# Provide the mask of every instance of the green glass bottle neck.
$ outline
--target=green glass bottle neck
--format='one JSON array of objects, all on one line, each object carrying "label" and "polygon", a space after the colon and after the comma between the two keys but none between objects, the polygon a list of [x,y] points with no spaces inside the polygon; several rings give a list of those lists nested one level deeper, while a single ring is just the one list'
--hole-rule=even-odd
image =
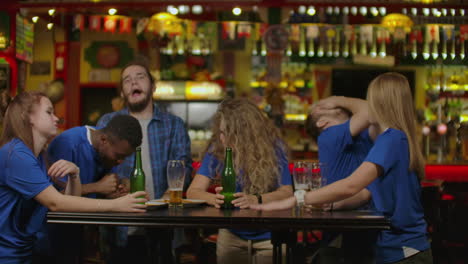
[{"label": "green glass bottle neck", "polygon": [[229,148],[230,149],[226,149],[225,162],[225,167],[227,168],[231,168],[231,169],[233,168],[232,159],[232,150]]},{"label": "green glass bottle neck", "polygon": [[135,166],[133,167],[140,169],[142,168],[141,150],[141,148],[138,147],[136,150],[135,157]]}]

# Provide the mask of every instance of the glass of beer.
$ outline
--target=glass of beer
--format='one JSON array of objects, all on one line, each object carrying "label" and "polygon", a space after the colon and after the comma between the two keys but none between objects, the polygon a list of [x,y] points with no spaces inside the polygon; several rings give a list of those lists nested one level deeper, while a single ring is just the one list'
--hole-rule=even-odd
[{"label": "glass of beer", "polygon": [[183,207],[182,195],[184,183],[185,175],[185,166],[184,161],[180,160],[169,160],[167,166],[167,177],[169,193],[169,207]]}]

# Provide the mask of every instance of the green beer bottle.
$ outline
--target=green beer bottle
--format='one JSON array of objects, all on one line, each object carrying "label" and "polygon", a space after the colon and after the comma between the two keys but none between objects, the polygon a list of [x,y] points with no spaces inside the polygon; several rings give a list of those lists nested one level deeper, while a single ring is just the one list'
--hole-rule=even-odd
[{"label": "green beer bottle", "polygon": [[139,145],[136,149],[134,167],[133,171],[130,177],[131,193],[133,193],[137,191],[145,191],[145,175],[142,167],[141,152],[141,148]]},{"label": "green beer bottle", "polygon": [[225,165],[224,169],[222,173],[222,177],[221,181],[223,189],[221,193],[224,197],[224,202],[222,206],[223,209],[231,209],[235,206],[231,203],[234,198],[234,194],[236,190],[236,176],[232,161],[232,149],[229,147],[226,148],[225,160],[224,165]]}]

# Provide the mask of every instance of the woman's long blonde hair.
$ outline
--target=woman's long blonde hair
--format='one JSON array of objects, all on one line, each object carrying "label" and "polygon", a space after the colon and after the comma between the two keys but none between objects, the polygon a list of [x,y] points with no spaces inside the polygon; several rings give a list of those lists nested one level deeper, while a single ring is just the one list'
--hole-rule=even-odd
[{"label": "woman's long blonde hair", "polygon": [[417,137],[416,130],[416,115],[413,102],[413,99],[408,81],[404,76],[398,73],[390,72],[378,76],[370,83],[367,95],[370,113],[382,127],[388,127],[400,130],[405,133],[409,143],[410,163],[410,170],[416,172],[420,178],[424,177],[424,165],[425,161],[421,151],[420,144]]},{"label": "woman's long blonde hair", "polygon": [[35,91],[24,92],[16,96],[8,105],[3,107],[6,111],[3,121],[3,130],[0,139],[0,146],[2,146],[14,138],[19,138],[34,152],[34,143],[30,116],[39,105],[42,97],[48,98],[44,93]]},{"label": "woman's long blonde hair", "polygon": [[[287,159],[287,153],[286,146],[281,136],[279,129],[275,127],[272,121],[268,119],[262,111],[253,103],[246,99],[229,99],[224,101],[219,105],[218,110],[213,119],[213,125],[212,129],[213,135],[209,142],[206,152],[213,154],[220,163],[216,172],[221,172],[224,165],[225,146],[220,139],[220,133],[224,134],[226,145],[232,148],[233,154],[233,163],[238,179],[243,183],[243,192],[250,194],[260,194],[273,191],[278,185],[281,175],[280,162],[286,162],[280,159]],[[223,131],[221,131],[221,124],[223,123]]]}]

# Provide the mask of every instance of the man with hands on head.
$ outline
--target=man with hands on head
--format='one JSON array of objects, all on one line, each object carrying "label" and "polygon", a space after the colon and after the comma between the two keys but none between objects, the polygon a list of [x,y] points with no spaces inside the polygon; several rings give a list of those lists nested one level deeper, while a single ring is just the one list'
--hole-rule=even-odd
[{"label": "man with hands on head", "polygon": [[[363,162],[373,144],[371,136],[374,130],[372,126],[369,126],[367,104],[365,100],[354,98],[332,96],[321,100],[312,107],[312,111],[306,122],[306,130],[318,144],[318,156],[321,163],[326,165],[327,169],[322,172],[327,180],[327,184],[331,184],[348,176]],[[371,245],[375,242],[375,234],[361,232],[357,234],[350,232],[337,233],[325,232],[323,236],[323,244],[326,246],[321,248],[318,255],[320,262],[333,263],[373,263],[373,253]],[[327,204],[324,210],[339,210],[364,208],[372,196],[367,189],[364,189],[354,197],[333,203]]]},{"label": "man with hands on head", "polygon": [[373,145],[363,163],[349,176],[324,187],[299,196],[264,205],[251,206],[256,209],[267,210],[284,209],[293,207],[297,201],[302,200],[312,204],[318,204],[338,201],[355,196],[364,189],[368,189],[372,195],[372,205],[374,209],[387,217],[392,225],[392,229],[379,231],[374,248],[376,263],[433,263],[432,254],[427,234],[427,226],[421,201],[421,193],[420,178],[424,177],[424,160],[417,136],[416,129],[416,118],[413,100],[409,83],[406,77],[398,73],[391,72],[378,75],[368,86],[367,97],[370,124],[374,127],[376,136]]},{"label": "man with hands on head", "polygon": [[128,189],[123,189],[124,184],[119,184],[118,178],[116,174],[111,171],[113,167],[120,164],[125,158],[133,153],[137,146],[141,145],[142,139],[141,127],[138,121],[134,117],[126,115],[116,115],[104,128],[99,129],[89,126],[76,127],[68,130],[57,136],[50,144],[48,148],[48,157],[51,162],[60,159],[64,159],[72,162],[79,166],[81,170],[80,176],[82,184],[82,195],[93,197],[97,194],[108,195],[120,192],[120,196],[128,191]]}]

